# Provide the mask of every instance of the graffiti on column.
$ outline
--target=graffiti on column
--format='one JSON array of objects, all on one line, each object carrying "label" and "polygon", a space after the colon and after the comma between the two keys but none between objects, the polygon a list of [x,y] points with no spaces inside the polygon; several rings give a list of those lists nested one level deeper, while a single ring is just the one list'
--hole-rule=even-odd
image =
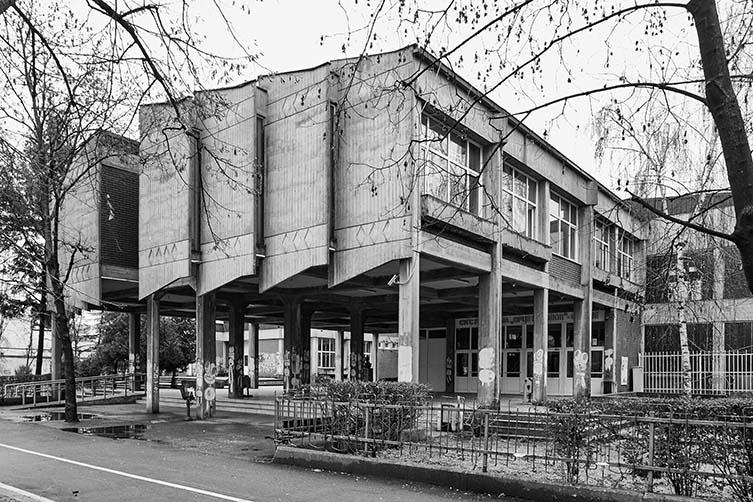
[{"label": "graffiti on column", "polygon": [[350,378],[353,380],[363,380],[363,354],[351,352],[350,357]]},{"label": "graffiti on column", "polygon": [[194,365],[196,372],[196,384],[195,393],[196,403],[197,409],[201,410],[203,405],[204,393],[203,394],[204,384],[204,368],[201,360],[197,359]]},{"label": "graffiti on column", "polygon": [[289,368],[289,388],[294,389],[298,389],[301,384],[301,374],[302,360],[301,355],[296,353],[288,354],[288,359],[287,363]]},{"label": "graffiti on column", "polygon": [[216,406],[216,391],[215,386],[217,373],[218,369],[215,363],[210,361],[208,361],[204,364],[203,379],[205,386],[203,392],[203,396],[206,401],[206,409],[211,417],[214,413],[214,410]]},{"label": "graffiti on column", "polygon": [[534,384],[536,386],[540,386],[543,384],[544,362],[544,354],[543,349],[538,349],[534,354],[534,362],[533,366]]},{"label": "graffiti on column", "polygon": [[604,381],[614,381],[614,350],[611,348],[605,350],[604,355]]},{"label": "graffiti on column", "polygon": [[290,390],[291,386],[291,358],[290,351],[285,350],[283,360],[283,381],[285,391]]},{"label": "graffiti on column", "polygon": [[451,356],[446,356],[446,382],[448,387],[452,385],[454,381],[454,373],[453,360]]},{"label": "graffiti on column", "polygon": [[493,383],[495,379],[495,350],[491,347],[486,347],[479,351],[478,358],[479,371],[478,376],[480,383],[484,385],[489,385]]},{"label": "graffiti on column", "polygon": [[573,361],[574,365],[574,371],[575,379],[577,383],[581,388],[585,388],[586,384],[586,373],[588,365],[589,355],[587,351],[582,351],[578,349],[574,353],[574,357]]},{"label": "graffiti on column", "polygon": [[300,377],[303,383],[307,383],[310,379],[310,350],[304,350],[302,360],[302,366],[301,373]]}]

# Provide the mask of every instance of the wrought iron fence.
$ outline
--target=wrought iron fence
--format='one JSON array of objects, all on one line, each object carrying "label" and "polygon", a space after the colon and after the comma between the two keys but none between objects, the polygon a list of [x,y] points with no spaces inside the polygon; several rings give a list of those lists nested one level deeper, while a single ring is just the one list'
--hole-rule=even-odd
[{"label": "wrought iron fence", "polygon": [[707,497],[713,500],[753,500],[753,421],[737,418],[719,421],[672,417],[613,415],[594,413],[554,413],[542,408],[523,406],[499,410],[478,409],[460,402],[432,402],[422,406],[376,403],[363,401],[337,402],[319,398],[294,398],[278,396],[275,407],[275,437],[278,444],[390,459],[398,462],[443,465],[501,475],[575,484],[599,485],[645,492],[660,492]]},{"label": "wrought iron fence", "polygon": [[[691,384],[692,392],[699,395],[724,394],[742,392],[753,392],[753,353],[728,351],[724,352],[699,352],[690,354]],[[642,357],[644,369],[644,391],[654,393],[683,393],[683,376],[681,354],[677,353],[646,353]]]}]

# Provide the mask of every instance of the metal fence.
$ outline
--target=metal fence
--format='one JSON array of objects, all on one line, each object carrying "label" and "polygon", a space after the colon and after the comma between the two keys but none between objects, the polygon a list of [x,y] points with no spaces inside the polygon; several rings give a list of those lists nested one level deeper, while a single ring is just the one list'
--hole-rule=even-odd
[{"label": "metal fence", "polygon": [[[725,352],[699,352],[690,354],[691,378],[692,393],[700,395],[715,395],[743,392],[753,392],[753,353],[729,351]],[[680,353],[647,353],[642,356],[644,371],[644,391],[652,393],[683,393],[683,383],[682,358]]]},{"label": "metal fence", "polygon": [[753,422],[739,418],[720,421],[643,416],[553,413],[541,408],[523,406],[502,411],[466,407],[462,403],[434,402],[421,406],[352,402],[335,402],[322,399],[303,399],[280,396],[275,399],[275,437],[278,444],[389,459],[399,462],[442,465],[512,477],[629,489],[642,492],[658,492],[700,496],[716,500],[729,498],[736,488],[748,492],[753,501]]},{"label": "metal fence", "polygon": [[[19,403],[23,405],[51,404],[63,402],[65,391],[65,379],[6,384],[3,389],[3,403],[8,404]],[[129,374],[117,374],[115,375],[107,375],[76,378],[76,396],[78,401],[96,400],[122,396],[127,396],[129,392],[133,393],[138,381],[139,375]]]}]

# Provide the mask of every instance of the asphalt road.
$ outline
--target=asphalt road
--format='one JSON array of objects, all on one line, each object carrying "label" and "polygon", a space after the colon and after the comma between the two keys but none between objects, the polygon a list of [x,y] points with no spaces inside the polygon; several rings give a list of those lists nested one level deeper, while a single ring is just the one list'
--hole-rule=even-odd
[{"label": "asphalt road", "polygon": [[[117,440],[62,431],[39,423],[17,423],[0,419],[0,482],[55,501],[216,501],[221,500],[262,502],[267,501],[392,501],[489,500],[491,496],[466,493],[429,485],[282,466],[215,452],[178,448],[167,442],[126,439]],[[202,434],[198,428],[194,433]]]}]

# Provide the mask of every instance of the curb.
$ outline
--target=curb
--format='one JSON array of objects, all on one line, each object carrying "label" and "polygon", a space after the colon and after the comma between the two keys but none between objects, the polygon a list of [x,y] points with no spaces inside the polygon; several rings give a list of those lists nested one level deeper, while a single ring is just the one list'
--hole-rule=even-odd
[{"label": "curb", "polygon": [[274,463],[310,468],[319,468],[333,471],[406,480],[449,487],[472,492],[511,497],[526,500],[544,500],[555,502],[696,502],[700,499],[661,494],[635,492],[626,490],[587,486],[578,486],[560,485],[535,481],[501,477],[475,472],[462,471],[452,468],[393,463],[388,461],[322,451],[280,446],[276,449],[273,460]]}]

